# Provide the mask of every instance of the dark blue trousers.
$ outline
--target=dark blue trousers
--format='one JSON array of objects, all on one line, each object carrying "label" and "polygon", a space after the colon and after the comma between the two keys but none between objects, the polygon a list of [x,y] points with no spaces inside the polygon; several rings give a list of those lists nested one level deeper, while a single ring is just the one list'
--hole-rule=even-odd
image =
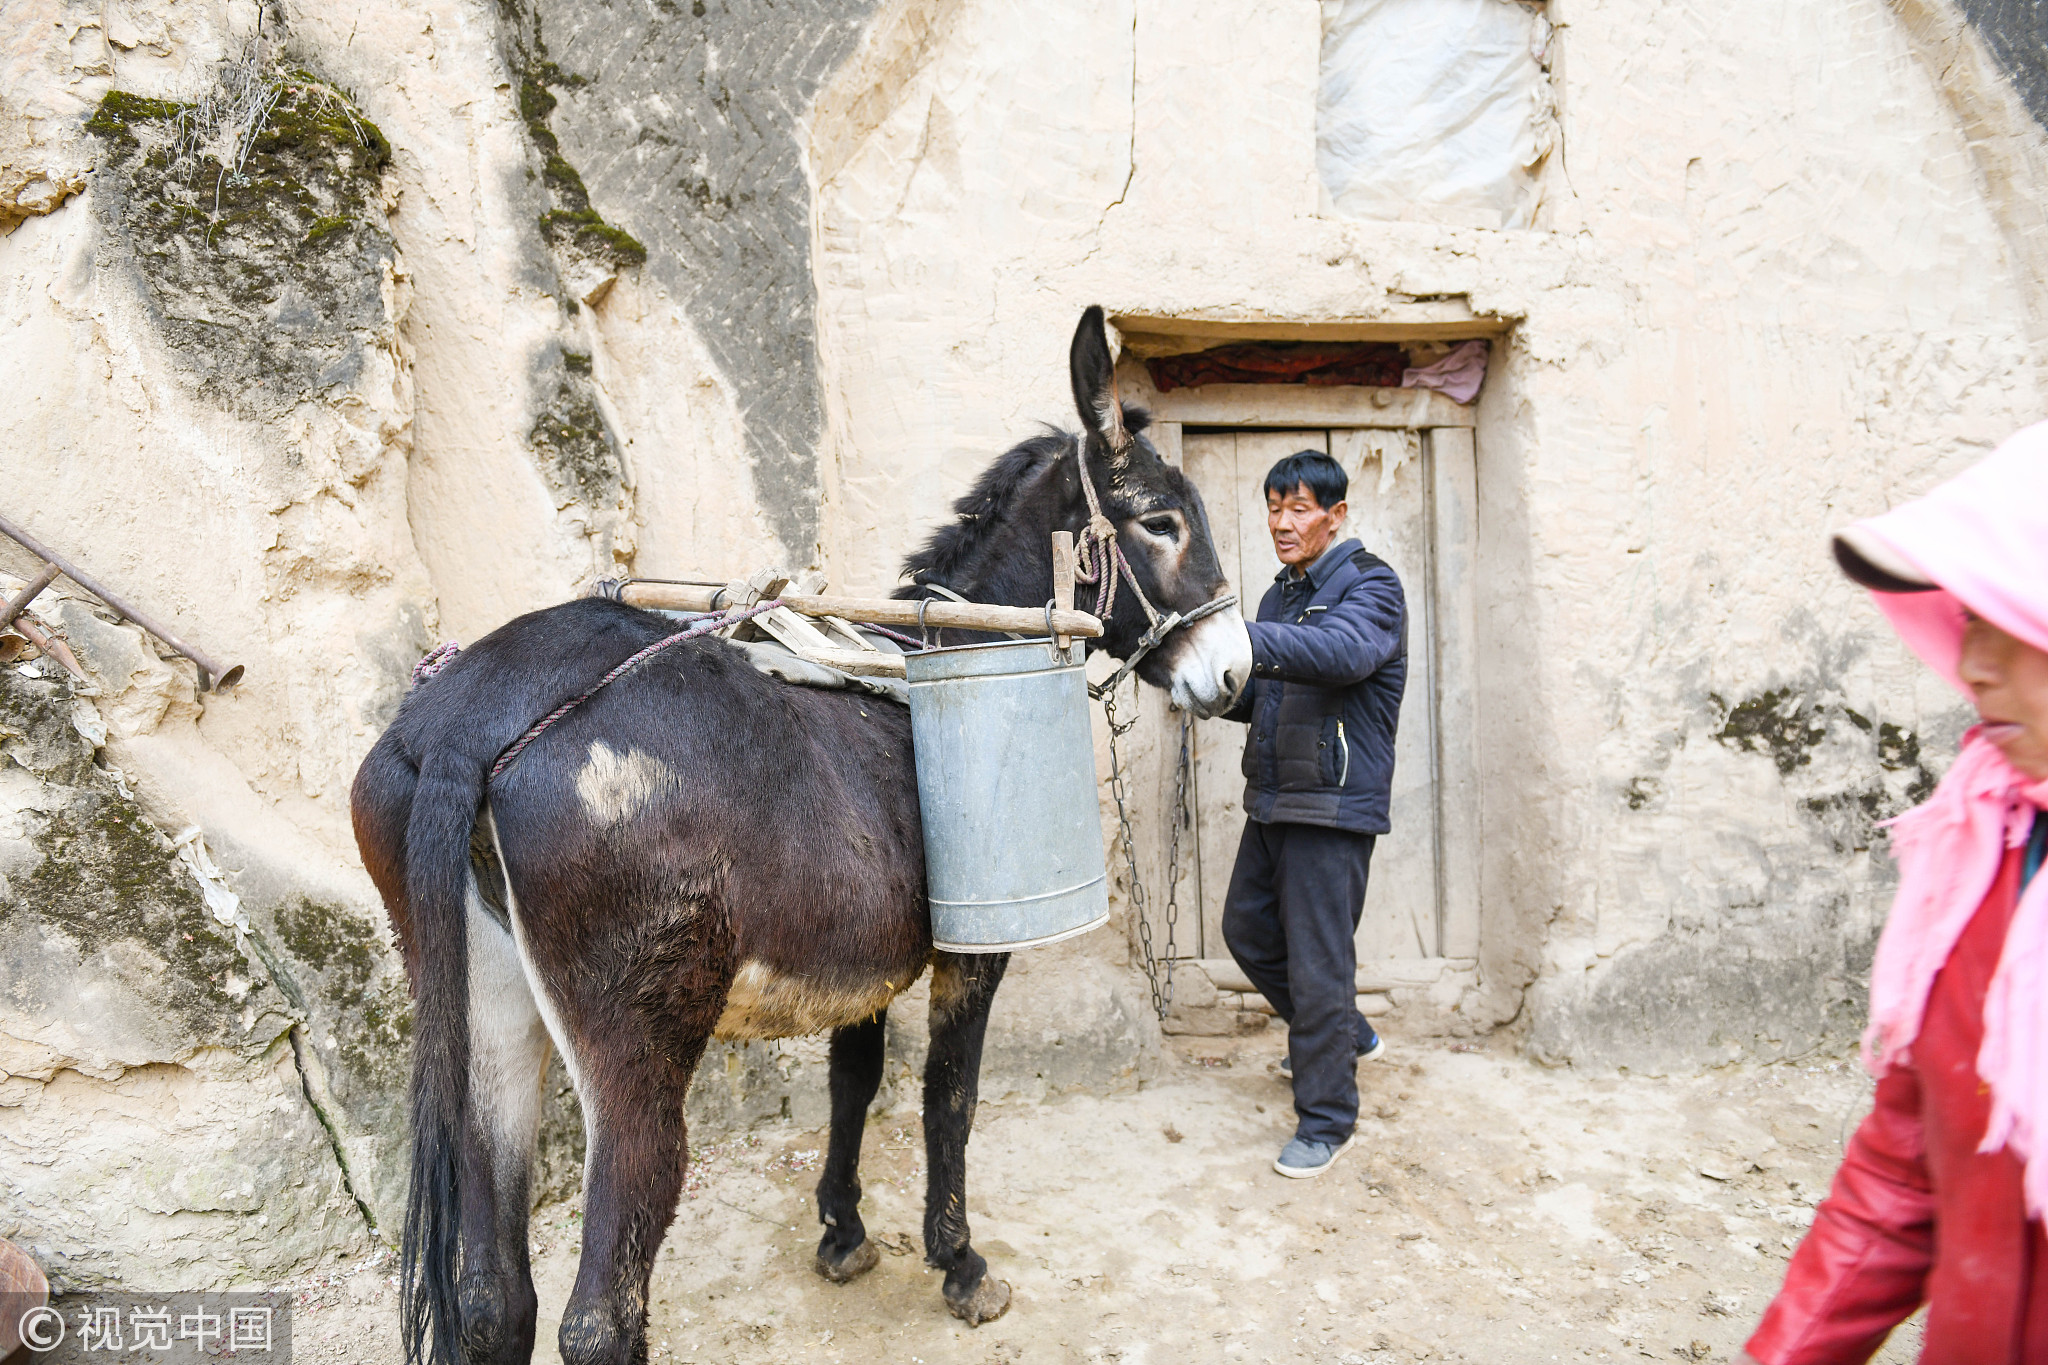
[{"label": "dark blue trousers", "polygon": [[1375,837],[1312,825],[1247,821],[1225,901],[1222,925],[1224,940],[1237,964],[1288,1025],[1298,1137],[1334,1145],[1349,1139],[1357,1119],[1356,1053],[1374,1036],[1370,1025],[1356,1007],[1354,935],[1362,913]]}]

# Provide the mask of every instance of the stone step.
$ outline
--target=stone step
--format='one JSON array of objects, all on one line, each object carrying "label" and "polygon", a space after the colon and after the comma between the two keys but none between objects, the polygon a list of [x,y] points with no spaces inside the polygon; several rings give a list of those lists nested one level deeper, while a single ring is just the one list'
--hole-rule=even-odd
[{"label": "stone step", "polygon": [[[1397,989],[1422,989],[1436,984],[1447,971],[1469,970],[1476,964],[1466,959],[1425,958],[1421,959],[1388,959],[1359,964],[1356,974],[1356,991],[1360,994],[1375,994]],[[1233,959],[1226,958],[1194,959],[1194,965],[1200,968],[1218,990],[1257,994],[1255,988]]]}]

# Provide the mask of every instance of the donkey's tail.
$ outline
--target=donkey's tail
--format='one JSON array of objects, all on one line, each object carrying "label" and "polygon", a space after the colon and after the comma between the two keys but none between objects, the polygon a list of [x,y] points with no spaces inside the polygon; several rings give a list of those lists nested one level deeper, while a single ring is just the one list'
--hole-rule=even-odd
[{"label": "donkey's tail", "polygon": [[469,1119],[469,975],[467,925],[470,838],[483,795],[486,768],[474,758],[449,749],[437,749],[422,764],[406,831],[407,896],[416,950],[411,1104],[412,1136],[410,1187],[402,1238],[401,1318],[408,1365],[460,1365],[461,1326],[458,1293],[462,1150]]}]

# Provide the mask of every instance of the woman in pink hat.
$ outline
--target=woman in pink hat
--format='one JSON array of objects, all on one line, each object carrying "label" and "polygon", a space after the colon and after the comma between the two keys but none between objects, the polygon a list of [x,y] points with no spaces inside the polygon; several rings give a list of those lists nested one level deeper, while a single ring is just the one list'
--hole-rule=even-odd
[{"label": "woman in pink hat", "polygon": [[2048,423],[2025,429],[1976,466],[1923,498],[1839,533],[1834,553],[1848,575],[1869,589],[1906,644],[1971,698],[1981,718],[1931,799],[1890,823],[1901,883],[1873,962],[1864,1061],[1878,1079],[1874,1109],[1852,1138],[1837,1176],[1746,1351],[1761,1365],[1817,1365],[1868,1360],[1891,1329],[1924,1303],[1928,1306],[1922,1361],[1934,1365],[2001,1365],[2048,1361],[2048,1246],[2041,1219],[2048,1206],[2048,877],[2036,877],[2048,842],[2048,584]]}]

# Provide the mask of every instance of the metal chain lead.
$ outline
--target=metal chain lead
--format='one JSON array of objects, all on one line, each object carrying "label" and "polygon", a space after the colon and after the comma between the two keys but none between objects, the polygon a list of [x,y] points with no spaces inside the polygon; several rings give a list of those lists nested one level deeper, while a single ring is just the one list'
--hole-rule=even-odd
[{"label": "metal chain lead", "polygon": [[[1127,869],[1130,900],[1137,918],[1144,963],[1155,1013],[1164,1022],[1172,1001],[1172,976],[1175,957],[1181,832],[1193,822],[1187,799],[1191,773],[1191,715],[1183,711],[1166,875],[1166,962],[1163,981],[1154,952],[1150,922],[1145,913],[1146,896],[1137,864],[1117,741],[1137,720],[1117,724],[1115,690],[1171,632],[1235,605],[1237,596],[1227,593],[1187,612],[1161,613],[1149,599],[1121,549],[1114,523],[1105,515],[1086,462],[1086,438],[1076,444],[1077,467],[1090,519],[1075,538],[1075,580],[1096,587],[1095,614],[1107,624],[1113,613],[1118,581],[1126,578],[1149,622],[1149,629],[1114,674],[1103,683],[1088,685],[1089,696],[1102,699],[1109,730],[1111,792],[1117,804],[1120,843]],[[1132,439],[1126,435],[1119,449],[1127,449]]]},{"label": "metal chain lead", "polygon": [[1118,823],[1118,843],[1126,864],[1128,893],[1138,926],[1144,966],[1155,1014],[1164,1020],[1168,1006],[1166,992],[1162,987],[1154,952],[1150,925],[1145,910],[1145,892],[1137,868],[1134,837],[1128,813],[1125,786],[1117,739],[1136,724],[1136,718],[1120,724],[1116,717],[1116,697],[1108,692],[1103,699],[1108,728],[1111,765],[1110,788],[1116,806]]},{"label": "metal chain lead", "polygon": [[1188,799],[1192,760],[1191,745],[1192,715],[1184,710],[1181,715],[1179,751],[1176,766],[1176,784],[1174,801],[1170,813],[1170,834],[1166,875],[1167,883],[1164,917],[1166,926],[1166,956],[1168,964],[1166,1004],[1171,1005],[1171,965],[1177,957],[1176,930],[1179,911],[1178,889],[1182,874],[1180,864],[1183,829],[1192,828],[1192,814]]},{"label": "metal chain lead", "polygon": [[1191,715],[1182,714],[1175,797],[1172,809],[1164,916],[1166,935],[1163,974],[1154,947],[1152,930],[1146,910],[1147,897],[1137,865],[1134,834],[1128,812],[1127,794],[1117,740],[1137,724],[1136,716],[1119,724],[1116,715],[1116,697],[1113,691],[1102,696],[1109,733],[1111,793],[1116,804],[1118,823],[1117,841],[1126,866],[1129,897],[1138,928],[1144,968],[1155,1013],[1163,1022],[1172,1004],[1173,970],[1177,948],[1176,939],[1181,832],[1192,823],[1187,798],[1191,768]]}]

